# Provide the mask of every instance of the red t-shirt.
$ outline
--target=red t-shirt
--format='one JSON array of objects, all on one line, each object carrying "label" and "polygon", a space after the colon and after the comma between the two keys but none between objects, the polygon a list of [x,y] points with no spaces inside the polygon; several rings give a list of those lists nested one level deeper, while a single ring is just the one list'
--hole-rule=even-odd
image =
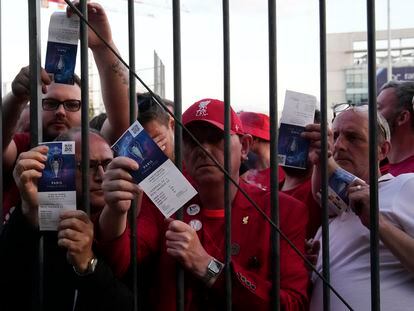
[{"label": "red t-shirt", "polygon": [[[20,194],[18,189],[14,181],[13,174],[13,169],[10,170],[4,173],[3,180],[4,189],[3,190],[3,211],[4,219],[7,220],[9,216],[10,209],[15,206],[20,200]],[[17,151],[17,155],[23,152],[30,150],[30,133],[16,133],[13,139],[16,145]]]},{"label": "red t-shirt", "polygon": [[414,155],[398,163],[389,163],[388,173],[391,173],[393,176],[397,176],[401,174],[408,173],[413,173],[414,171]]},{"label": "red t-shirt", "polygon": [[[296,187],[292,189],[284,191],[283,192],[297,199],[303,203],[308,209],[308,215],[309,219],[307,228],[306,237],[308,239],[314,237],[317,231],[321,224],[321,208],[319,204],[315,201],[313,197],[312,192],[311,177],[304,182]],[[281,182],[280,189],[285,181],[284,180]]]},{"label": "red t-shirt", "polygon": [[[232,263],[233,305],[236,310],[270,310],[271,271],[270,225],[239,191],[232,204]],[[152,282],[148,287],[150,291],[150,300],[154,310],[175,310],[176,288],[176,261],[166,253],[165,240],[166,227],[163,215],[145,198],[137,221],[138,235],[138,260],[150,259],[155,265]],[[306,310],[308,303],[308,275],[303,261],[281,237],[280,242],[280,297],[282,310]],[[197,197],[184,206],[184,223],[196,222],[201,227],[197,234],[205,250],[223,263],[225,236],[224,211],[203,209]],[[225,295],[224,274],[222,273],[212,288],[208,289],[202,282],[186,271],[185,288],[185,310],[219,310],[224,308]],[[308,212],[301,202],[280,192],[280,229],[303,253],[307,217],[302,216]],[[127,271],[130,264],[130,233],[128,229],[117,239],[109,243],[97,243],[116,274],[121,275]],[[242,181],[240,185],[267,215],[270,215],[270,193]],[[198,204],[193,210],[188,209],[192,204]]]}]

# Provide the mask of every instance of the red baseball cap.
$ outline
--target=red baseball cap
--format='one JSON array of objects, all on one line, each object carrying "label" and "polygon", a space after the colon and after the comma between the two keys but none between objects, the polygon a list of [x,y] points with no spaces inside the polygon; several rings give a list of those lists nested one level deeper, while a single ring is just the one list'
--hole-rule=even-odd
[{"label": "red baseball cap", "polygon": [[239,117],[242,123],[244,129],[246,133],[258,138],[268,141],[270,141],[270,125],[269,118],[266,114],[251,112],[240,112]]},{"label": "red baseball cap", "polygon": [[[224,131],[224,102],[216,99],[211,99],[207,98],[198,101],[192,105],[183,113],[182,117],[182,121],[185,126],[193,122],[198,121],[204,121],[209,123]],[[230,134],[239,134],[243,135],[244,133],[242,124],[239,118],[232,108],[230,108]]]}]

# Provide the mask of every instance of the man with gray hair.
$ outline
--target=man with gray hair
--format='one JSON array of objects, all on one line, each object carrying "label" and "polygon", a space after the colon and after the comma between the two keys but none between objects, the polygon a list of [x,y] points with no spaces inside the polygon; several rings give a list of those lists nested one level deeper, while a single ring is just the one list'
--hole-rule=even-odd
[{"label": "man with gray hair", "polygon": [[[340,167],[357,177],[346,189],[346,195],[349,200],[349,206],[330,219],[329,226],[330,272],[331,284],[354,310],[369,310],[371,298],[370,283],[370,237],[369,166],[368,105],[354,107],[350,106],[337,115],[332,124],[333,142],[328,163],[328,168],[330,175]],[[414,174],[403,174],[396,177],[386,174],[378,179],[379,205],[379,250],[381,310],[395,310],[395,302],[398,301],[398,310],[411,310],[414,303],[414,263],[412,256],[414,249],[414,211],[412,207],[412,193],[414,189]],[[310,139],[315,151],[310,157],[315,166],[313,181],[314,195],[320,188],[320,125],[312,124],[307,126],[304,136]],[[390,135],[387,121],[378,113],[378,161],[384,160],[390,149]],[[322,294],[323,281],[313,275],[313,291],[310,310],[322,310]],[[345,305],[331,293],[331,310],[346,310]],[[319,252],[316,269],[322,273],[322,256]],[[315,240],[322,241],[321,230],[315,235]],[[379,164],[376,168],[379,174]]]},{"label": "man with gray hair", "polygon": [[391,143],[392,147],[388,155],[389,167],[388,172],[395,176],[405,173],[414,172],[414,112],[413,108],[414,86],[414,81],[390,81],[383,85],[377,98],[378,111],[382,114],[389,124],[391,132]]}]

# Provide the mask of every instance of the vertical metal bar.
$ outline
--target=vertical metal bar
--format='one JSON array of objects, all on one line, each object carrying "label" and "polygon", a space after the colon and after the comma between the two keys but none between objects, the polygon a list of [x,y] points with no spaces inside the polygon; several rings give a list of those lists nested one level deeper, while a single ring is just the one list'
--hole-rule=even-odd
[{"label": "vertical metal bar", "polygon": [[[270,128],[270,163],[271,207],[271,217],[273,222],[279,227],[279,200],[278,191],[279,187],[278,182],[279,178],[277,153],[278,139],[277,131],[278,125],[277,96],[277,48],[276,50],[277,33],[276,0],[268,0],[268,19],[269,53],[269,106]],[[272,274],[272,310],[280,310],[280,237],[276,229],[272,228],[271,234]]]},{"label": "vertical metal bar", "polygon": [[[223,62],[224,66],[223,70],[224,92],[224,168],[227,172],[231,172],[230,153],[230,109],[231,105],[230,92],[230,34],[229,11],[229,0],[223,0]],[[226,310],[228,311],[232,310],[232,293],[231,270],[230,266],[231,260],[231,212],[230,189],[230,181],[226,176],[224,186],[224,197],[225,219],[225,278],[226,300]]]},{"label": "vertical metal bar", "polygon": [[[42,122],[40,117],[41,113],[39,104],[41,95],[40,70],[41,59],[40,54],[40,5],[39,1],[28,0],[29,38],[29,56],[30,78],[30,119],[31,147],[35,147],[42,139]],[[35,275],[39,276],[37,286],[33,290],[33,310],[43,310],[44,294],[44,280],[43,273],[44,257],[43,236],[39,239],[38,250],[38,261],[35,266],[38,268]]]},{"label": "vertical metal bar", "polygon": [[379,274],[379,245],[378,222],[378,175],[377,142],[377,116],[376,93],[376,55],[375,0],[367,0],[367,9],[368,65],[368,84],[369,88],[368,92],[369,114],[369,160],[370,172],[369,176],[370,192],[370,244],[371,254],[370,258],[371,268],[371,310],[380,310]]},{"label": "vertical metal bar", "polygon": [[[2,55],[1,50],[2,52],[2,38],[1,33],[2,29],[1,24],[2,20],[1,3],[0,1],[0,99],[4,98],[3,97],[2,90]],[[0,151],[2,155],[3,153],[3,121],[2,123],[3,117],[3,111],[2,100],[0,100]],[[0,202],[3,202],[3,169],[1,169],[0,172]],[[3,203],[1,203],[0,214],[0,234],[1,234],[3,226],[4,218]],[[3,157],[0,157],[0,167],[3,168]]]},{"label": "vertical metal bar", "polygon": [[[81,113],[81,142],[82,148],[81,152],[82,174],[82,191],[83,207],[89,216],[90,214],[90,204],[89,181],[89,89],[88,68],[89,70],[88,61],[88,27],[86,23],[81,20],[80,27],[80,37],[81,59],[81,100],[82,104]],[[87,1],[85,0],[80,0],[80,9],[86,20],[88,15]]]},{"label": "vertical metal bar", "polygon": [[[327,123],[327,77],[326,54],[326,0],[319,0],[319,20],[320,42],[320,91],[321,131],[321,169],[322,195],[321,199],[322,209],[322,260],[323,269],[322,273],[325,279],[329,282],[330,280],[330,265],[329,242],[329,228],[328,207],[327,203],[328,193],[327,187],[328,179],[327,158],[328,150],[328,145],[327,138],[328,134]],[[323,310],[330,310],[330,290],[326,282],[323,283]]]},{"label": "vertical metal bar", "polygon": [[[136,83],[133,73],[135,70],[135,23],[134,4],[134,0],[128,0],[128,24],[129,46],[129,64],[130,68],[129,73],[129,91],[130,113],[130,123],[135,122],[136,108]],[[137,200],[133,200],[131,208],[130,216],[131,238],[131,245],[132,277],[132,288],[134,295],[133,303],[134,311],[138,311],[138,280],[137,257],[137,225],[136,221],[137,215]]]},{"label": "vertical metal bar", "polygon": [[392,65],[391,46],[391,24],[390,17],[391,13],[390,4],[390,0],[387,0],[387,46],[388,55],[387,56],[387,82],[392,80]]},{"label": "vertical metal bar", "polygon": [[[172,4],[173,22],[173,43],[174,89],[174,103],[175,107],[174,112],[176,118],[181,124],[182,106],[182,92],[181,61],[181,33],[180,0],[173,0]],[[176,271],[177,275],[176,280],[177,289],[176,296],[176,311],[183,311],[185,304],[184,298],[185,286],[184,272],[181,266],[177,265]],[[175,163],[179,170],[182,171],[182,130],[181,126],[175,126],[175,144],[174,148],[175,154]],[[177,219],[182,220],[183,218],[183,212],[181,208],[176,214]]]},{"label": "vertical metal bar", "polygon": [[29,44],[30,48],[29,50],[30,82],[30,111],[31,143],[31,147],[36,147],[42,139],[42,123],[38,116],[40,116],[41,112],[39,103],[41,99],[40,66],[41,62],[40,51],[40,8],[39,1],[34,1],[28,0],[29,32]]}]

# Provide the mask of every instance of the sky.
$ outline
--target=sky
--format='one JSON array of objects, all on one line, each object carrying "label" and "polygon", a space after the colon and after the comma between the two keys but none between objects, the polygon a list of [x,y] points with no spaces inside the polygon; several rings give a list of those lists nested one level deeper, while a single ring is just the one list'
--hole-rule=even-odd
[{"label": "sky", "polygon": [[[230,2],[230,38],[231,104],[235,110],[242,110],[268,112],[268,55],[267,0],[238,0]],[[223,99],[223,86],[222,1],[181,0],[182,101],[184,109],[199,99],[208,97]],[[279,0],[277,4],[278,105],[282,107],[286,89],[312,94],[319,98],[319,33],[318,0]],[[166,97],[173,99],[173,43],[171,0],[137,0],[135,8],[136,22],[136,67],[139,74],[147,84],[152,84],[152,72],[145,69],[153,66],[153,51],[156,50],[166,67]],[[12,81],[20,68],[28,64],[27,0],[2,0],[2,81]],[[327,33],[366,31],[366,0],[327,0]],[[95,0],[106,9],[112,27],[114,40],[124,58],[128,60],[127,0]],[[391,28],[414,28],[414,0],[391,0]],[[376,0],[376,24],[379,31],[387,28],[387,0]],[[41,25],[42,48],[41,56],[44,61],[50,10],[42,10]]]}]

